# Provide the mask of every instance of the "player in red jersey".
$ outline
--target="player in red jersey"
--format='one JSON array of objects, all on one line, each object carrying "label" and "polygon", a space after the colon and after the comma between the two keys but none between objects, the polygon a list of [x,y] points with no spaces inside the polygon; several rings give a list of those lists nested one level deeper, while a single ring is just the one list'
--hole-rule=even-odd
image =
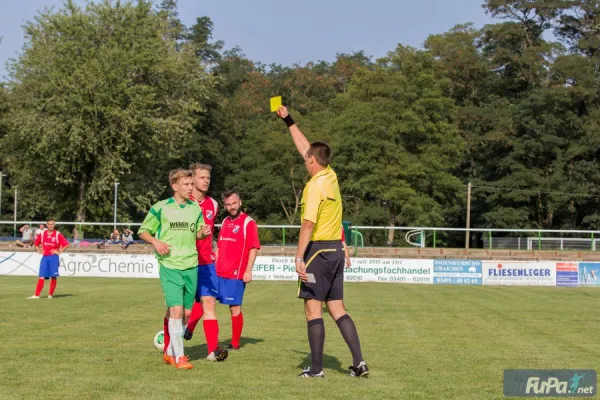
[{"label": "player in red jersey", "polygon": [[60,261],[59,256],[65,249],[69,247],[69,243],[61,233],[55,230],[55,219],[48,219],[47,224],[47,229],[39,235],[37,237],[34,243],[36,250],[43,255],[40,265],[39,273],[39,277],[34,296],[27,297],[30,299],[38,299],[43,288],[45,279],[51,279],[48,298],[52,299],[57,283],[57,278],[59,274],[58,270]]},{"label": "player in red jersey", "polygon": [[[210,185],[212,166],[205,164],[197,163],[190,166],[193,176],[194,187],[191,199],[198,202],[202,210],[206,225],[210,226],[211,232],[209,236],[196,242],[198,254],[198,282],[196,300],[192,309],[184,335],[185,340],[190,340],[199,321],[204,316],[203,326],[206,338],[214,334],[216,321],[215,310],[215,301],[218,291],[218,279],[215,266],[216,257],[213,247],[214,224],[218,211],[218,205],[217,201],[206,195]],[[209,349],[208,360],[213,361],[223,361],[228,357],[228,351],[217,348]],[[204,313],[206,307],[206,315]]]},{"label": "player in red jersey", "polygon": [[[213,248],[213,240],[214,224],[218,209],[218,205],[217,201],[206,195],[210,184],[212,167],[206,164],[196,163],[189,167],[193,174],[193,180],[194,186],[191,200],[196,201],[203,211],[205,222],[210,227],[211,231],[209,236],[201,240],[197,240],[196,245],[198,253],[198,263],[199,267],[210,267],[211,263],[214,269],[215,256]],[[201,285],[199,281],[196,299],[190,315],[184,337],[186,340],[190,340],[197,324],[202,317],[204,313],[203,307],[201,301]],[[199,271],[199,279],[205,274]]]},{"label": "player in red jersey", "polygon": [[[222,194],[225,209],[229,215],[223,220],[218,240],[218,254],[216,268],[219,283],[218,292],[219,303],[230,305],[232,325],[232,338],[228,349],[236,350],[240,349],[240,342],[243,325],[243,315],[241,311],[241,307],[246,284],[252,281],[252,270],[260,245],[257,226],[255,221],[241,210],[242,203],[238,192],[233,189]],[[209,349],[218,343],[218,327],[216,335],[211,338],[211,342],[207,342]]]}]

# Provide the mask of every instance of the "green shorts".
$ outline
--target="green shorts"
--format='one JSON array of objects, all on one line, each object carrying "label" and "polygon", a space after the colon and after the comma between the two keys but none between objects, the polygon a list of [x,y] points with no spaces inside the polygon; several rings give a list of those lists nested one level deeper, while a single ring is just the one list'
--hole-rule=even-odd
[{"label": "green shorts", "polygon": [[191,309],[193,305],[195,298],[198,278],[197,267],[184,270],[170,269],[160,264],[159,271],[159,276],[165,299],[165,303],[167,307],[182,306],[186,309]]}]

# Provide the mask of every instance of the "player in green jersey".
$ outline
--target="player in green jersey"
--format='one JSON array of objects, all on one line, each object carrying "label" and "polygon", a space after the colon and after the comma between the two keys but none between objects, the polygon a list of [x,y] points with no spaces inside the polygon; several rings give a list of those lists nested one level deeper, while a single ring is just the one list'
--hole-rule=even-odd
[{"label": "player in green jersey", "polygon": [[202,212],[196,201],[189,201],[193,188],[192,171],[177,168],[169,173],[169,181],[174,193],[173,197],[159,202],[152,206],[138,232],[139,237],[143,240],[154,246],[159,265],[159,274],[167,308],[165,320],[168,320],[168,328],[164,334],[170,336],[170,343],[166,353],[162,354],[165,362],[174,366],[179,369],[192,369],[192,365],[184,354],[183,339],[183,326],[184,308],[186,313],[191,310],[196,292],[197,280],[197,257],[196,240],[201,239],[210,234],[210,227],[204,224]]}]

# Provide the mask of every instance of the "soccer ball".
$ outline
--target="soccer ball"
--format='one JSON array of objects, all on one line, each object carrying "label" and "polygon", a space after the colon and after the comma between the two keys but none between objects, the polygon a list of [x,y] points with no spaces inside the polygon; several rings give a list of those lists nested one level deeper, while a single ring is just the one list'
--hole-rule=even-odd
[{"label": "soccer ball", "polygon": [[154,336],[154,345],[158,350],[163,351],[164,349],[164,332],[165,331],[161,330]]}]

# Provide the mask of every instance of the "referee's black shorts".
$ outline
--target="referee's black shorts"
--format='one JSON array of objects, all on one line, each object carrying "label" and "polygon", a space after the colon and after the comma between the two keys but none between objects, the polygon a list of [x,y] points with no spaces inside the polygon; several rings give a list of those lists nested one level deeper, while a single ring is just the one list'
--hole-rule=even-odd
[{"label": "referee's black shorts", "polygon": [[307,282],[298,281],[298,293],[297,297],[305,299],[313,299],[322,301],[337,300],[343,300],[343,291],[345,260],[344,252],[341,240],[334,240],[332,241],[312,241],[310,242],[304,255],[304,260],[307,267],[306,273],[309,278]]}]

